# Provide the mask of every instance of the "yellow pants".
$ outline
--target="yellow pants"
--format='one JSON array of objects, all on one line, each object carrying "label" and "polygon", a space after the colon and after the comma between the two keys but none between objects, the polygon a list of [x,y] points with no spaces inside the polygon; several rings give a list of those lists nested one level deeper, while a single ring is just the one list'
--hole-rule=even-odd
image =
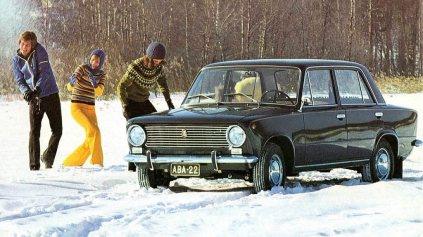
[{"label": "yellow pants", "polygon": [[85,141],[72,153],[64,160],[63,165],[68,166],[82,166],[91,154],[90,164],[98,164],[103,166],[103,154],[101,144],[101,136],[97,121],[95,110],[95,106],[78,103],[71,103],[71,114],[74,119],[78,124],[84,128],[86,136]]}]

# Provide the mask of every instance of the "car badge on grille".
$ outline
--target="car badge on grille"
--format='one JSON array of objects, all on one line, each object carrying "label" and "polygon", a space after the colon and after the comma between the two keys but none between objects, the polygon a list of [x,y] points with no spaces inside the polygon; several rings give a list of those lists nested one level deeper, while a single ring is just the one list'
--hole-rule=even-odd
[{"label": "car badge on grille", "polygon": [[181,135],[183,138],[187,138],[188,134],[187,135],[187,130],[186,129],[182,129],[182,131]]}]

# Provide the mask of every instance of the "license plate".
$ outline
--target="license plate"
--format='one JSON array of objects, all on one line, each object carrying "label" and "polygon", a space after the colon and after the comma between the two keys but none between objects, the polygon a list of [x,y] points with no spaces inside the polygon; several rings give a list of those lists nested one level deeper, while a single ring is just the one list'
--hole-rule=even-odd
[{"label": "license plate", "polygon": [[171,170],[170,174],[174,176],[199,176],[200,174],[200,165],[198,164],[171,164]]}]

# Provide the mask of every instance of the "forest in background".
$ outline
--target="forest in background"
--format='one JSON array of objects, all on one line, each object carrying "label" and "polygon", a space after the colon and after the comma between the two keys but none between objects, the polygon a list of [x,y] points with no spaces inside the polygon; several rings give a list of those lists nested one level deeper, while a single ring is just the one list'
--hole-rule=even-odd
[{"label": "forest in background", "polygon": [[103,98],[115,98],[117,84],[132,61],[144,55],[147,46],[154,41],[160,41],[166,46],[167,76],[171,92],[183,92],[188,90],[199,69],[206,64],[218,61],[265,58],[307,58],[330,59],[355,61],[368,67],[379,82],[386,80],[391,82],[392,90],[405,84],[416,90],[422,91],[423,57],[422,27],[423,19],[423,0],[154,0],[31,0],[0,0],[0,95],[19,94],[12,68],[12,59],[19,47],[17,41],[22,31],[29,30],[36,32],[39,41],[47,50],[63,99],[69,98],[69,94],[65,90],[65,86],[76,66],[86,62],[91,51],[96,48],[103,48],[107,55],[107,60],[103,68],[108,74],[108,80]]}]

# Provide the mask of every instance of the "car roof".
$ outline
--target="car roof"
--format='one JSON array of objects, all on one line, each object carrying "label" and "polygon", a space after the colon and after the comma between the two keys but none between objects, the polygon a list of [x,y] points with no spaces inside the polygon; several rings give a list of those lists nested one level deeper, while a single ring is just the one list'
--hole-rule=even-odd
[{"label": "car roof", "polygon": [[253,59],[249,60],[238,60],[218,62],[209,64],[204,67],[204,68],[220,66],[232,66],[249,65],[253,65],[270,66],[268,65],[277,66],[292,66],[301,68],[305,68],[313,66],[351,66],[358,67],[364,70],[368,70],[364,66],[360,64],[355,62],[339,60],[317,59]]}]

